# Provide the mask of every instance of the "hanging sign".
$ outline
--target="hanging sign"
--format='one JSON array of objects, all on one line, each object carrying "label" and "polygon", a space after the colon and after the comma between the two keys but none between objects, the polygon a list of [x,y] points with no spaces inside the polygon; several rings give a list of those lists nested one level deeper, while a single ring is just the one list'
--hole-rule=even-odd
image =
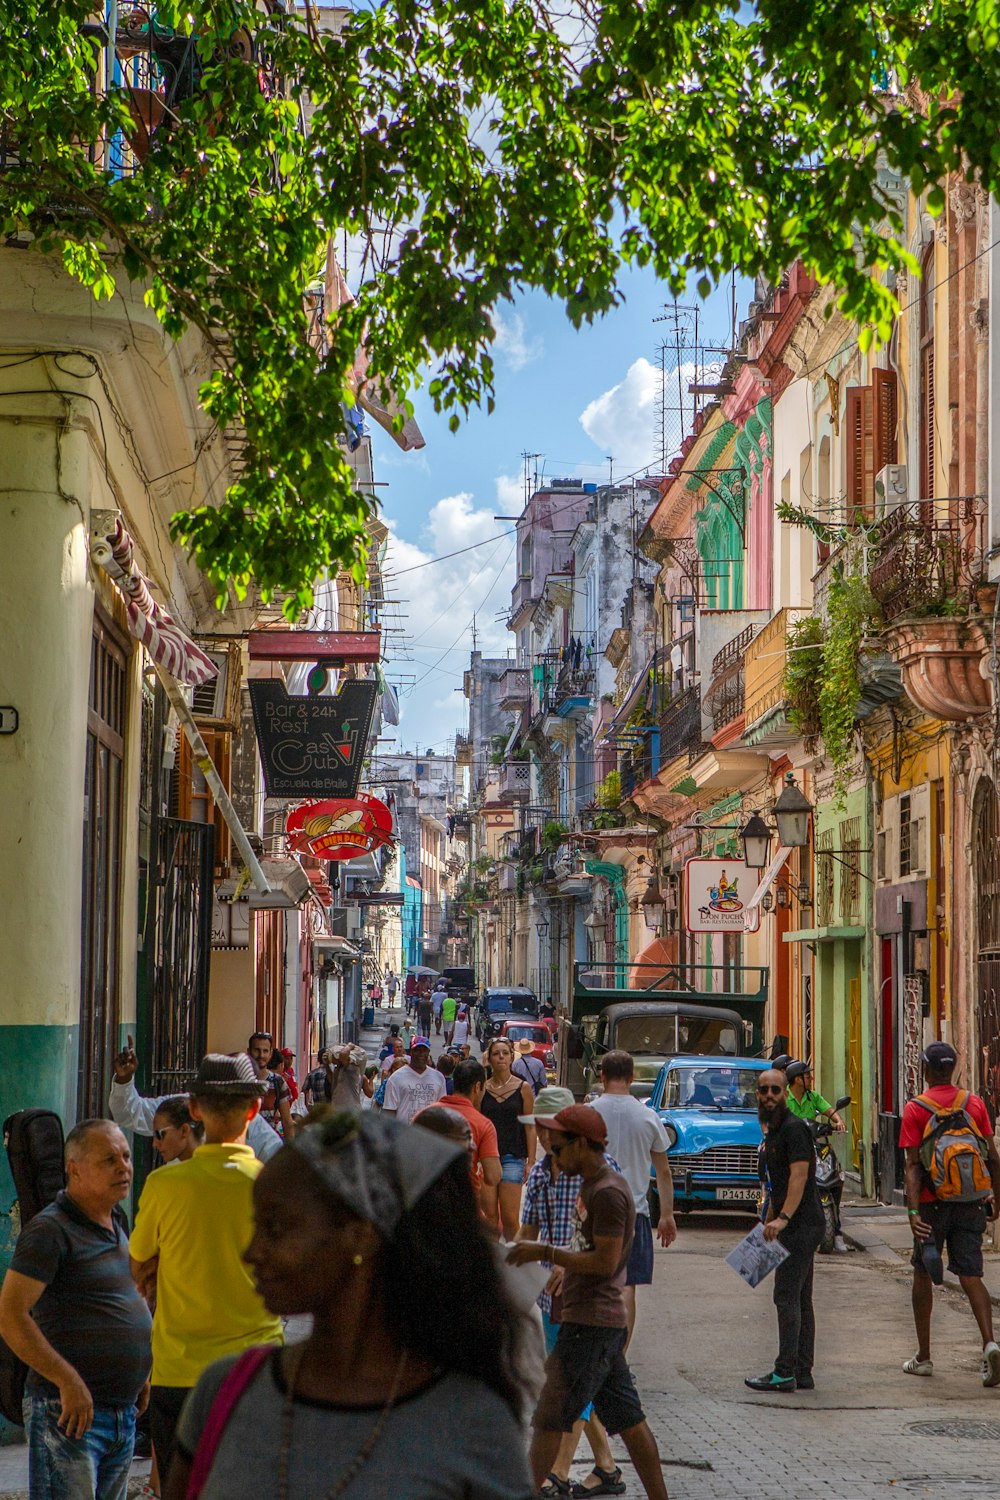
[{"label": "hanging sign", "polygon": [[289,696],[283,681],[275,679],[251,679],[248,683],[267,796],[294,798],[317,796],[354,798],[357,791],[378,693],[375,679],[343,681],[336,696]]},{"label": "hanging sign", "polygon": [[388,807],[374,796],[363,793],[355,798],[333,799],[309,802],[294,808],[288,815],[286,830],[290,845],[295,852],[308,854],[321,860],[346,861],[361,857],[393,841],[392,816]]},{"label": "hanging sign", "polygon": [[748,906],[757,886],[760,872],[737,859],[706,859],[694,858],[687,861],[684,868],[685,912],[685,929],[691,933],[736,932],[755,930],[759,922],[759,908]]}]

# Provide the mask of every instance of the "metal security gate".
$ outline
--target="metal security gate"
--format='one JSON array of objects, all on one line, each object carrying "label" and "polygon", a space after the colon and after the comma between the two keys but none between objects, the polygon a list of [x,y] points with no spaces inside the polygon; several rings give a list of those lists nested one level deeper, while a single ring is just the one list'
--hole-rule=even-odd
[{"label": "metal security gate", "polygon": [[209,969],[213,891],[214,825],[163,817],[156,820],[156,848],[151,872],[154,883],[155,920],[152,936],[150,1014],[149,1023],[150,1055],[149,1092],[157,1096],[181,1091],[189,1084],[206,1049]]},{"label": "metal security gate", "polygon": [[977,792],[975,826],[974,878],[976,882],[977,942],[977,994],[976,1027],[977,1040],[976,1085],[987,1106],[994,1123],[1000,1111],[1000,804],[992,781],[983,779]]}]

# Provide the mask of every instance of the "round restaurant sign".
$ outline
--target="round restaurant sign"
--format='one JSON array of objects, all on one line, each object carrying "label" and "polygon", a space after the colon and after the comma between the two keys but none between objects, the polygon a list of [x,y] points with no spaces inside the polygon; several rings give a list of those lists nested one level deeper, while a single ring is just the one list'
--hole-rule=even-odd
[{"label": "round restaurant sign", "polygon": [[301,804],[288,815],[286,830],[292,850],[325,860],[347,861],[372,852],[379,847],[392,841],[392,816],[387,806],[377,798],[361,793],[356,798],[328,799]]}]

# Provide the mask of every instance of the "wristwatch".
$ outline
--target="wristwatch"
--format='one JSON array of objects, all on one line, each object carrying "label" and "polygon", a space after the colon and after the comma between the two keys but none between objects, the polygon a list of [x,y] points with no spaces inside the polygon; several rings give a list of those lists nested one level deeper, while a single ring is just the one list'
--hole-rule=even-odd
[{"label": "wristwatch", "polygon": [[780,1219],[785,1221],[787,1225],[790,1221],[789,1217],[786,1213],[782,1212],[775,1215],[775,1219],[776,1221]]}]

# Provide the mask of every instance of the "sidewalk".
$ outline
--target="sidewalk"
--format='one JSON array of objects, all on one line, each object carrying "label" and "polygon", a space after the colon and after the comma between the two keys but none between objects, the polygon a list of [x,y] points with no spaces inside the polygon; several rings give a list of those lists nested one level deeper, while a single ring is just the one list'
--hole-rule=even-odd
[{"label": "sidewalk", "polygon": [[[845,1201],[842,1211],[844,1238],[857,1249],[883,1261],[909,1263],[913,1242],[906,1208],[894,1205],[888,1206],[863,1201],[852,1203]],[[988,1232],[984,1245],[984,1282],[994,1303],[1000,1307],[1000,1252],[991,1248],[992,1237]],[[946,1270],[944,1284],[957,1289],[960,1285],[957,1277]]]}]

